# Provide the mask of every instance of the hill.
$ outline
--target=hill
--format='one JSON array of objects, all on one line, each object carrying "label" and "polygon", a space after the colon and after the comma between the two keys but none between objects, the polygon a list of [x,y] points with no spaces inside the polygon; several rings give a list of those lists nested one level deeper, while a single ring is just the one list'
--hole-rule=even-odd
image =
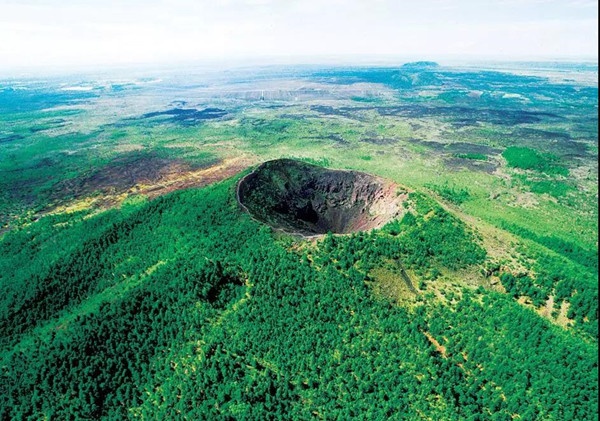
[{"label": "hill", "polygon": [[[221,418],[352,417],[362,413],[379,419],[398,414],[411,418],[424,414],[441,419],[467,418],[484,414],[500,419],[515,416],[589,419],[596,410],[595,346],[579,340],[498,292],[459,286],[438,300],[427,284],[440,281],[440,273],[450,269],[476,272],[486,256],[471,230],[423,195],[410,195],[412,213],[380,230],[339,237],[328,235],[316,242],[297,243],[285,237],[275,240],[269,231],[238,209],[234,193],[234,179],[211,187],[173,193],[151,202],[89,217],[85,212],[68,217],[46,217],[25,229],[9,234],[2,243],[3,251],[22,245],[17,257],[30,259],[25,274],[21,266],[3,266],[2,279],[4,286],[2,332],[3,418],[41,417],[176,418],[180,416]],[[404,282],[398,273],[402,264],[410,271],[425,272],[426,282],[404,297],[373,293],[382,282],[380,268],[396,283]],[[399,298],[409,304],[396,305]]]},{"label": "hill", "polygon": [[578,66],[557,67],[566,80],[502,71],[447,68],[275,68],[214,74],[169,74],[130,81],[85,77],[86,92],[62,89],[84,83],[75,79],[1,81],[0,98],[8,98],[0,119],[0,406],[0,419],[397,419],[590,420],[598,418],[597,110],[597,86],[586,84]]}]

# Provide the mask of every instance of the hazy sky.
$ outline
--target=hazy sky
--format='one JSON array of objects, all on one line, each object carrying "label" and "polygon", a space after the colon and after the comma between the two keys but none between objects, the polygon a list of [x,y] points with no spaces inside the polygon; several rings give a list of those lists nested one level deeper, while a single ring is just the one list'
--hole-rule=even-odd
[{"label": "hazy sky", "polygon": [[194,62],[265,57],[296,60],[307,57],[378,56],[397,56],[431,59],[452,56],[458,58],[597,58],[598,1],[592,0],[291,0],[0,0],[0,69],[15,67],[38,68],[50,65],[67,66],[182,61]]}]

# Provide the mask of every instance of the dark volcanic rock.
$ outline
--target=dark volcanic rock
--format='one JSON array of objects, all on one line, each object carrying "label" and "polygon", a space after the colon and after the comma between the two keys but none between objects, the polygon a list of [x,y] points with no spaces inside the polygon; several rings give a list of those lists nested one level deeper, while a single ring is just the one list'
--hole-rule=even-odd
[{"label": "dark volcanic rock", "polygon": [[398,194],[398,186],[391,182],[368,174],[354,171],[331,170],[302,162],[288,159],[281,159],[263,163],[252,173],[241,180],[238,186],[238,200],[255,218],[276,228],[303,234],[346,233],[377,228],[401,214],[403,210],[402,205],[406,198],[406,194]]},{"label": "dark volcanic rock", "polygon": [[227,115],[227,111],[217,108],[206,108],[201,110],[192,108],[174,108],[169,110],[153,112],[142,115],[142,118],[147,119],[158,117],[168,117],[173,122],[186,126],[196,125],[206,120],[218,119]]}]

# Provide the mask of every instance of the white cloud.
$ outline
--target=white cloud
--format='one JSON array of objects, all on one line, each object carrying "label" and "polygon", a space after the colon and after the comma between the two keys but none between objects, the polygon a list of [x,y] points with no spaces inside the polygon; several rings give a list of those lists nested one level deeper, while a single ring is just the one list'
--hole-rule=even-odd
[{"label": "white cloud", "polygon": [[408,3],[389,0],[226,0],[222,1],[166,0],[132,1],[46,0],[0,1],[0,67],[60,65],[127,63],[181,60],[217,59],[264,55],[275,56],[343,55],[376,54],[433,57],[437,55],[468,55],[538,57],[597,56],[597,3],[587,0],[498,0],[478,1],[426,0]]}]

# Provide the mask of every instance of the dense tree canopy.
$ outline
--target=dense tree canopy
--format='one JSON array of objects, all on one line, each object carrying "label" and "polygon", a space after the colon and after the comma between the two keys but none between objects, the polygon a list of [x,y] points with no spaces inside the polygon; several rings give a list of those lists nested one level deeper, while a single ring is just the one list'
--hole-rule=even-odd
[{"label": "dense tree canopy", "polygon": [[422,194],[411,195],[411,213],[381,230],[342,236],[327,235],[314,243],[276,236],[240,211],[234,199],[232,180],[208,188],[182,191],[124,209],[90,215],[85,213],[47,217],[6,235],[0,243],[1,320],[0,417],[4,419],[138,418],[147,419],[474,419],[593,419],[597,417],[597,341],[593,337],[557,327],[516,302],[512,296],[552,292],[571,302],[572,317],[579,324],[594,317],[591,298],[598,288],[586,294],[568,273],[560,273],[540,256],[538,260],[547,270],[533,279],[506,273],[500,276],[509,294],[463,287],[454,301],[439,300],[424,290],[407,306],[373,295],[371,272],[386,262],[394,262],[435,282],[434,270],[466,270],[484,262],[486,254],[474,232]]}]

